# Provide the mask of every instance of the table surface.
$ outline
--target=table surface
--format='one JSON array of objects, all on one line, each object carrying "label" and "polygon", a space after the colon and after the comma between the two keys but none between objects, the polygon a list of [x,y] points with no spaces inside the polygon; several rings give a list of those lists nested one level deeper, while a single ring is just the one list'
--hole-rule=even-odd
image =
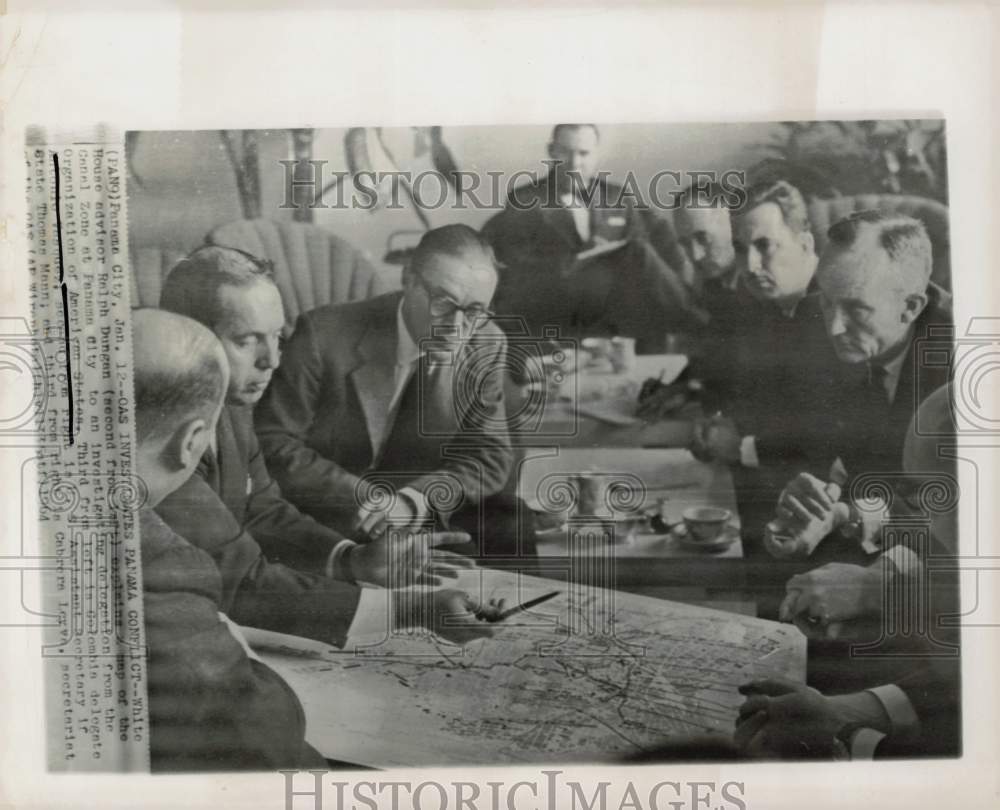
[{"label": "table surface", "polygon": [[[669,524],[681,521],[683,510],[693,506],[715,506],[730,510],[734,542],[723,550],[712,552],[684,545],[672,534],[631,534],[619,526],[602,541],[574,545],[577,554],[612,556],[616,559],[742,559],[743,553],[732,476],[726,467],[699,462],[687,450],[662,448],[656,449],[622,448],[555,447],[527,449],[519,471],[518,494],[535,511],[552,511],[563,487],[577,474],[583,471],[598,473],[609,482],[637,490],[626,511],[651,509],[662,503],[661,514]],[[569,530],[556,530],[539,533],[538,552],[541,557],[567,556],[570,548]]]},{"label": "table surface", "polygon": [[660,378],[665,384],[674,381],[686,368],[688,361],[686,355],[676,354],[638,355],[635,365],[627,371],[615,373],[608,364],[588,366],[566,374],[557,394],[551,391],[538,406],[527,404],[525,392],[508,392],[509,412],[525,414],[525,418],[512,420],[521,427],[513,431],[514,442],[521,445],[553,443],[561,446],[604,447],[686,447],[691,440],[691,424],[689,420],[664,420],[654,423],[646,423],[633,418],[639,389],[646,378]]}]

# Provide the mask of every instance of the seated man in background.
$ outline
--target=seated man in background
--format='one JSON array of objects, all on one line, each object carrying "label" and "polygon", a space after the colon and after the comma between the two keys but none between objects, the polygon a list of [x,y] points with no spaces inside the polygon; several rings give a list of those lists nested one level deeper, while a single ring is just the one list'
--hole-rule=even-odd
[{"label": "seated man in background", "polygon": [[[228,383],[227,357],[210,330],[187,318],[157,310],[133,311],[137,472],[147,488],[147,502],[139,512],[149,706],[151,768],[156,771],[326,768],[323,759],[304,742],[305,718],[295,694],[276,673],[252,656],[237,626],[223,612],[223,580],[212,557],[174,532],[153,510],[191,476],[212,440]],[[438,617],[450,616],[440,627],[456,641],[491,634],[474,616],[481,608],[460,591],[441,591],[431,598]],[[397,626],[408,626],[429,592],[418,592],[416,598],[392,602],[390,616]]]},{"label": "seated man in background", "polygon": [[741,280],[743,267],[734,250],[731,216],[734,212],[730,192],[717,183],[688,186],[681,194],[673,218],[677,239],[694,270],[692,293],[693,303],[704,315],[704,322],[688,353],[691,376],[711,383],[703,401],[711,413],[722,407],[730,407],[734,393],[733,384],[739,377],[743,342],[755,326],[750,319],[755,311],[754,300]]},{"label": "seated man in background", "polygon": [[817,259],[805,201],[795,188],[782,180],[750,188],[743,209],[733,216],[733,241],[737,265],[749,297],[740,306],[743,313],[733,337],[735,346],[729,374],[706,380],[707,396],[721,412],[696,423],[692,450],[698,458],[737,465],[736,485],[743,524],[757,538],[772,514],[774,501],[793,471],[805,465],[813,438],[825,425],[818,419],[816,393],[823,379],[832,372],[834,358],[823,329],[822,315],[814,285]]},{"label": "seated man in background", "polygon": [[548,146],[550,171],[544,179],[512,189],[505,210],[489,221],[482,231],[503,267],[497,292],[497,312],[523,318],[532,335],[540,335],[543,326],[559,327],[561,337],[622,336],[635,338],[640,353],[663,351],[666,333],[689,330],[694,323],[687,290],[678,276],[649,243],[646,225],[635,194],[611,182],[598,172],[601,138],[594,124],[560,124],[555,126]]},{"label": "seated man in background", "polygon": [[681,193],[678,206],[673,213],[674,227],[678,241],[694,268],[693,302],[708,315],[707,332],[727,337],[738,336],[749,299],[748,291],[740,284],[742,265],[737,259],[733,244],[731,214],[733,207],[728,192],[717,183],[689,186]]},{"label": "seated man in background", "polygon": [[391,527],[402,530],[430,525],[468,530],[474,544],[463,551],[510,556],[534,556],[534,533],[518,500],[501,493],[512,473],[514,456],[508,431],[503,391],[506,345],[504,334],[491,322],[489,308],[497,282],[492,249],[474,230],[460,224],[426,232],[403,273],[403,290],[364,301],[320,308],[301,315],[282,362],[256,413],[256,429],[270,469],[288,497],[302,509],[336,530],[380,537]]}]

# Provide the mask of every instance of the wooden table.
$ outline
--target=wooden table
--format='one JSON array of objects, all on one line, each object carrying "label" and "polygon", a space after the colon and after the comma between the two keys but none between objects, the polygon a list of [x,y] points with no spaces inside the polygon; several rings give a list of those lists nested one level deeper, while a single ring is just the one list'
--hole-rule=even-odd
[{"label": "wooden table", "polygon": [[[518,446],[551,445],[566,447],[686,447],[691,441],[691,420],[663,420],[649,425],[633,417],[639,389],[643,381],[651,377],[670,383],[684,371],[688,362],[685,354],[640,355],[631,370],[615,374],[609,364],[585,367],[576,371],[567,368],[558,392],[512,387],[507,388],[508,411],[513,423],[512,438]],[[607,395],[599,400],[599,393]]]},{"label": "wooden table", "polygon": [[610,529],[603,533],[571,519],[567,528],[540,532],[537,548],[543,569],[551,568],[554,575],[563,575],[563,568],[573,577],[604,577],[604,581],[591,584],[698,604],[730,603],[737,612],[752,613],[755,605],[744,597],[743,554],[732,477],[727,467],[700,463],[685,449],[659,449],[556,447],[527,449],[519,471],[518,494],[535,511],[558,512],[559,497],[577,472],[593,471],[626,489],[631,487],[637,492],[625,510],[651,508],[663,501],[663,512],[668,524],[681,520],[682,511],[691,506],[716,506],[730,510],[735,540],[727,549],[714,552],[695,550],[681,544],[673,534],[630,534],[624,525],[609,523]]}]

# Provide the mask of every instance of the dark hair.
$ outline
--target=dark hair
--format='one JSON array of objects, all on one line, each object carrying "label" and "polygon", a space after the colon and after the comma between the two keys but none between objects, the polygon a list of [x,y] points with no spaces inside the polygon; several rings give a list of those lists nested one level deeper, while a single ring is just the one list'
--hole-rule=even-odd
[{"label": "dark hair", "polygon": [[756,184],[748,189],[746,201],[739,214],[745,214],[755,208],[768,203],[772,203],[778,206],[781,212],[784,223],[794,232],[799,233],[810,231],[810,225],[808,209],[803,197],[799,190],[783,179],[770,182]]},{"label": "dark hair", "polygon": [[551,142],[555,143],[563,130],[578,130],[586,128],[590,128],[594,131],[599,143],[600,139],[600,132],[598,126],[592,123],[559,123],[554,126],[551,135]]},{"label": "dark hair", "polygon": [[440,254],[461,258],[477,252],[488,261],[490,267],[496,270],[497,266],[493,249],[487,240],[471,227],[463,224],[453,224],[431,230],[426,232],[413,252],[408,268],[412,272],[417,273],[430,256]]},{"label": "dark hair", "polygon": [[189,317],[214,330],[226,314],[221,302],[219,291],[224,286],[247,287],[262,280],[274,283],[273,264],[244,251],[234,248],[210,245],[198,248],[175,265],[165,280],[160,296],[160,308]]},{"label": "dark hair", "polygon": [[861,232],[867,227],[875,228],[876,244],[885,251],[894,264],[900,267],[907,266],[920,271],[920,283],[925,286],[930,279],[933,259],[931,241],[922,222],[912,217],[873,209],[856,212],[834,224],[828,231],[830,243],[840,249],[847,249],[855,244]]},{"label": "dark hair", "polygon": [[133,310],[134,383],[137,436],[140,441],[156,436],[169,435],[185,422],[198,418],[210,419],[224,398],[226,378],[225,356],[217,338],[204,326],[189,318],[159,310],[148,308]]}]

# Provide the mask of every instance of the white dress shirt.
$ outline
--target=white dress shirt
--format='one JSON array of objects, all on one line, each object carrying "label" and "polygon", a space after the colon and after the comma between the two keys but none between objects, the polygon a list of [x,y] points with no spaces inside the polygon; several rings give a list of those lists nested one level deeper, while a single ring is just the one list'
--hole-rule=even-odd
[{"label": "white dress shirt", "polygon": [[576,195],[571,192],[568,192],[560,195],[559,200],[561,205],[565,208],[569,210],[573,217],[576,229],[581,239],[586,245],[590,240],[591,234],[590,211],[586,204]]}]

